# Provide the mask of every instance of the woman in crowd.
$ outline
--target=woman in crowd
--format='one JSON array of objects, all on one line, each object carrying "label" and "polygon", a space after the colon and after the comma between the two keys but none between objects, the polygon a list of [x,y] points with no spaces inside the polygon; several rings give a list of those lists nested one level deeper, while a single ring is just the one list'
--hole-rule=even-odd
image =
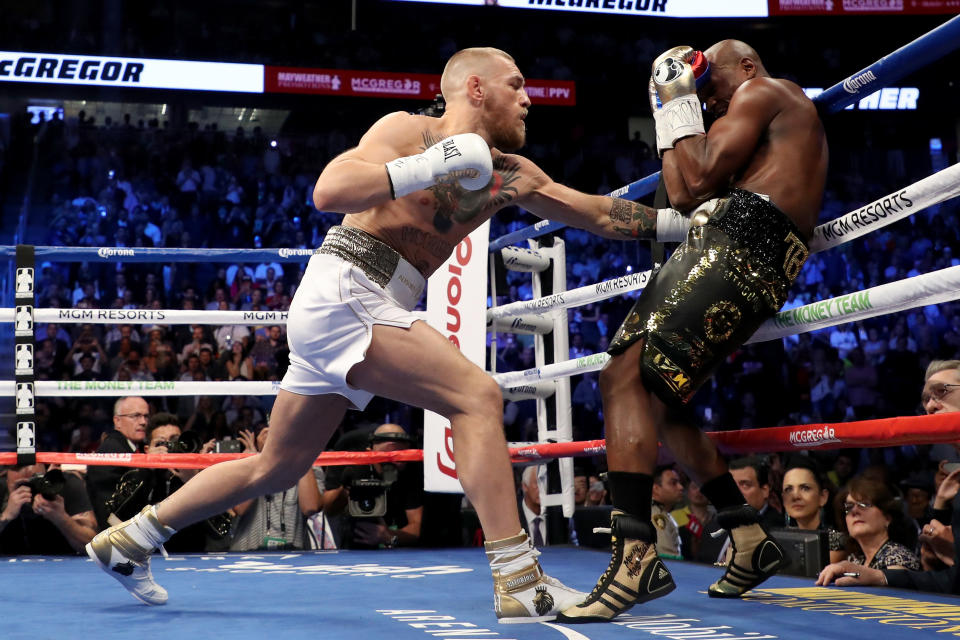
[{"label": "woman in crowd", "polygon": [[846,556],[844,535],[825,522],[823,507],[829,502],[829,492],[824,475],[814,461],[798,456],[788,463],[783,480],[782,498],[784,507],[790,519],[789,525],[806,530],[820,530],[827,532],[831,563],[839,561]]},{"label": "woman in crowd", "polygon": [[919,570],[921,566],[920,560],[911,549],[916,544],[916,531],[912,524],[908,522],[904,514],[901,500],[894,495],[886,485],[857,475],[838,496],[836,503],[843,515],[841,527],[847,535],[847,548],[850,552],[847,559],[853,563],[875,569],[900,568]]}]

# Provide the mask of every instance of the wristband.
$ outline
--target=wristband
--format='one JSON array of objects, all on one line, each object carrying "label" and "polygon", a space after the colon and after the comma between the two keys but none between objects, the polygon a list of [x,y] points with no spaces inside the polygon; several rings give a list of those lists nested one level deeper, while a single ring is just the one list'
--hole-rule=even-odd
[{"label": "wristband", "polygon": [[[705,128],[703,120],[702,106],[696,94],[687,94],[678,97],[664,104],[657,119],[657,125],[663,127],[662,131],[661,144],[670,145],[663,148],[672,148],[676,141],[682,138],[694,135],[705,135]],[[658,128],[658,137],[661,132]]]},{"label": "wristband", "polygon": [[657,209],[656,240],[659,242],[683,242],[690,225],[690,219],[674,209],[669,208]]}]

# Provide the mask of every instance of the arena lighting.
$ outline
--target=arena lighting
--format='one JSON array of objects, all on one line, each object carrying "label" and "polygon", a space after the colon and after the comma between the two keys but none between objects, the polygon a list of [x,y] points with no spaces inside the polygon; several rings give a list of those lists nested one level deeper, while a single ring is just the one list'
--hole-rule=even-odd
[{"label": "arena lighting", "polygon": [[660,17],[691,18],[760,18],[768,16],[768,0],[725,0],[721,2],[714,0],[393,0],[407,2],[424,2],[440,4],[477,5],[494,5],[500,7],[591,13]]},{"label": "arena lighting", "polygon": [[[886,87],[873,93],[846,107],[845,110],[916,110],[920,94],[919,88],[913,87]],[[808,97],[813,99],[824,92],[823,88],[804,88],[803,90]]]}]

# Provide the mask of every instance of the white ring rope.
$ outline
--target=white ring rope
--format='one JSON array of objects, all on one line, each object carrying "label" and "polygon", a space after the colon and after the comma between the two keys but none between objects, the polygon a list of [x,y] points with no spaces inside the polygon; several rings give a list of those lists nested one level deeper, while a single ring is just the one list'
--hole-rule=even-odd
[{"label": "white ring rope", "polygon": [[652,270],[631,274],[547,296],[530,300],[514,302],[496,307],[492,307],[487,310],[487,321],[529,314],[543,314],[555,310],[581,306],[594,302],[614,297],[620,294],[644,288],[649,281]]},{"label": "white ring rope", "polygon": [[[142,325],[159,324],[239,325],[286,325],[288,315],[288,311],[230,311],[208,310],[154,310],[132,309],[109,309],[35,308],[34,313],[34,321],[38,323],[49,322],[61,324],[134,324]],[[14,322],[14,308],[0,309],[0,322]]]},{"label": "white ring rope", "polygon": [[[917,276],[780,312],[773,318],[764,323],[747,343],[766,341],[908,309],[960,299],[960,265]],[[590,355],[537,368],[492,375],[501,388],[555,379],[601,369],[609,358],[605,352]]]},{"label": "white ring rope", "polygon": [[[929,207],[960,195],[960,164],[956,164],[928,177],[819,226],[815,229],[810,245],[811,252],[819,252],[839,245],[910,216]],[[515,302],[487,309],[487,321],[532,313],[541,314],[558,309],[576,307],[611,298],[623,293],[644,288],[649,280],[649,270],[626,275],[594,284],[532,300]]]},{"label": "white ring rope", "polygon": [[[783,311],[762,325],[747,343],[766,341],[926,305],[960,299],[960,266],[944,269]],[[113,397],[135,393],[146,396],[233,395],[274,395],[279,387],[279,382],[265,381],[38,381],[35,392],[39,396],[83,397]],[[557,379],[601,369],[610,357],[602,352],[537,368],[492,375],[493,379],[503,388]],[[15,381],[0,381],[0,395],[13,396],[15,391]]]},{"label": "white ring rope", "polygon": [[[34,383],[36,397],[116,397],[128,395],[151,396],[212,396],[245,395],[254,396],[275,395],[279,389],[280,381],[76,381],[72,380],[62,381],[41,380]],[[9,396],[15,395],[15,381],[0,381],[0,395]]]}]

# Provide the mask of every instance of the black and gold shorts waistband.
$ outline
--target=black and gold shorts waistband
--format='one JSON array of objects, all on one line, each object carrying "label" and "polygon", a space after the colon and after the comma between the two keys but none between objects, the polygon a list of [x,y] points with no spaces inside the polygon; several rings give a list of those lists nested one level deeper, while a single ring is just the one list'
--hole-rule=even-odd
[{"label": "black and gold shorts waistband", "polygon": [[791,281],[795,278],[809,254],[809,250],[796,224],[769,200],[753,192],[733,188],[710,217],[706,224],[722,231],[737,244],[750,248],[751,256],[771,266],[782,267],[785,274]]},{"label": "black and gold shorts waistband", "polygon": [[328,231],[318,253],[331,255],[344,260],[360,268],[371,281],[385,289],[391,289],[392,281],[401,281],[403,286],[413,295],[418,296],[425,285],[425,278],[392,247],[366,232],[352,227],[340,226],[333,226]]}]

